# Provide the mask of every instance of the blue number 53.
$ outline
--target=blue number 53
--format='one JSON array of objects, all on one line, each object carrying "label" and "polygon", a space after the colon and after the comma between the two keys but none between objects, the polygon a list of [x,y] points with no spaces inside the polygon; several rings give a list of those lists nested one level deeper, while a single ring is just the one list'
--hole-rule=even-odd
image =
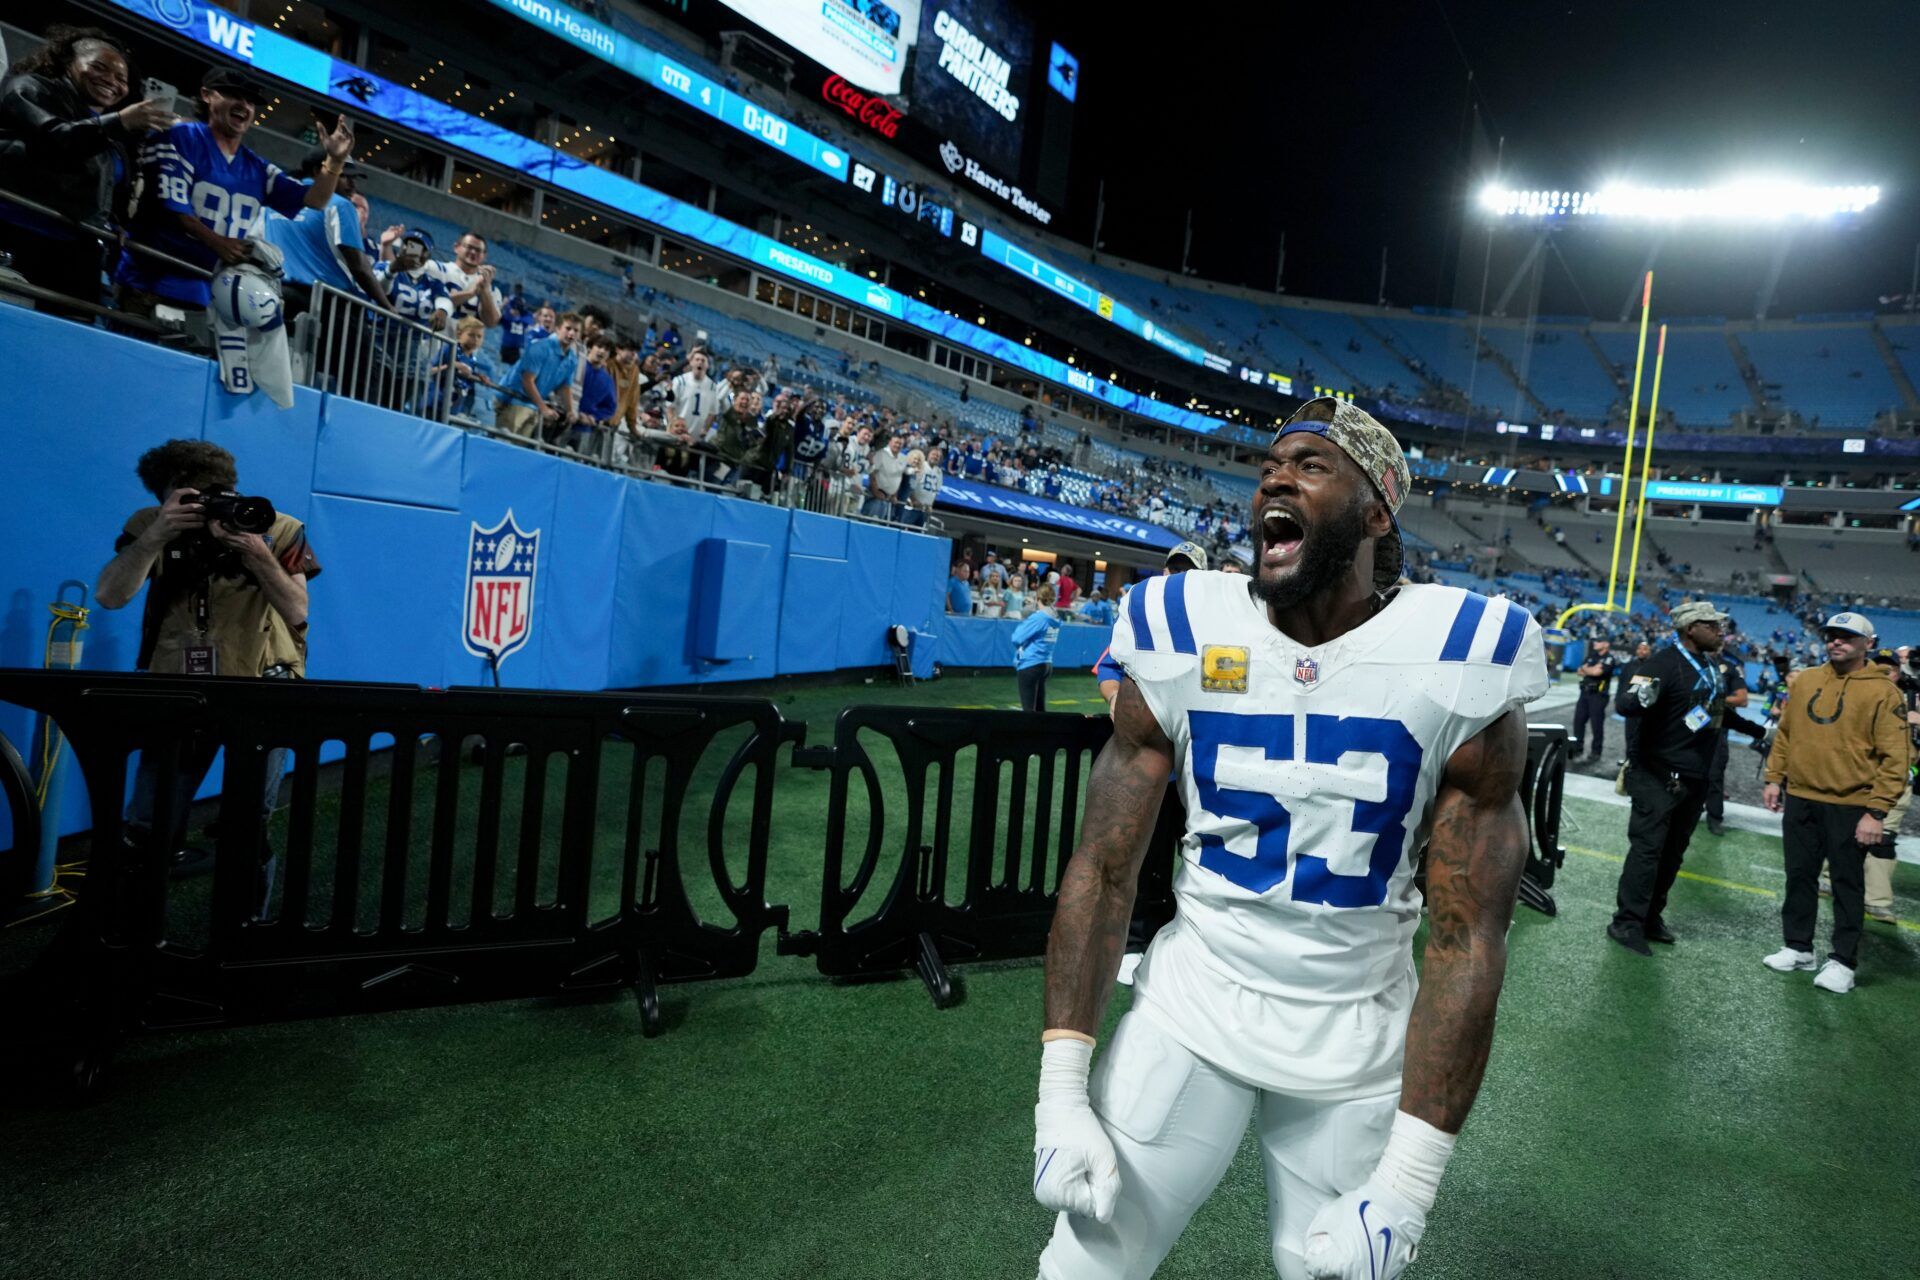
[{"label": "blue number 53", "polygon": [[1255,894],[1263,893],[1285,880],[1288,870],[1291,814],[1275,795],[1221,786],[1216,779],[1220,748],[1228,746],[1260,750],[1268,761],[1336,765],[1348,754],[1379,755],[1387,761],[1387,786],[1384,800],[1352,800],[1351,832],[1374,835],[1366,874],[1344,875],[1331,871],[1325,858],[1304,852],[1297,854],[1292,900],[1341,907],[1378,906],[1385,901],[1388,884],[1403,855],[1407,818],[1413,804],[1423,752],[1421,746],[1401,721],[1369,717],[1305,716],[1304,751],[1296,755],[1295,716],[1278,714],[1236,714],[1195,710],[1189,713],[1190,759],[1201,807],[1216,816],[1244,820],[1256,830],[1255,853],[1250,859],[1231,853],[1219,835],[1201,834],[1200,866]]}]

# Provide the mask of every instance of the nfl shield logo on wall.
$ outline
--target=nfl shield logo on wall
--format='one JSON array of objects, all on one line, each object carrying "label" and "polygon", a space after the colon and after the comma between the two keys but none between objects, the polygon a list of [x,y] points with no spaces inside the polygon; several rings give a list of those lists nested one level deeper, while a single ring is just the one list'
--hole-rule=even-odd
[{"label": "nfl shield logo on wall", "polygon": [[1317,661],[1309,657],[1302,656],[1297,659],[1294,672],[1294,678],[1298,684],[1305,686],[1312,686],[1318,679],[1318,666]]},{"label": "nfl shield logo on wall", "polygon": [[477,521],[472,523],[468,553],[462,640],[468,652],[488,659],[495,665],[524,646],[531,632],[540,530],[524,531],[516,525],[511,508],[501,522],[490,529],[482,529]]}]

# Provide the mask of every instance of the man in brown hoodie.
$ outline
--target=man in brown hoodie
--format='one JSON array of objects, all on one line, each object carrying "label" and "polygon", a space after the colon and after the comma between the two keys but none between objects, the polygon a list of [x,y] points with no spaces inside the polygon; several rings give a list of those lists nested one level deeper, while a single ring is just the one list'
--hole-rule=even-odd
[{"label": "man in brown hoodie", "polygon": [[1840,995],[1853,989],[1864,907],[1863,871],[1866,848],[1880,842],[1887,816],[1905,786],[1908,745],[1903,700],[1895,685],[1867,667],[1866,658],[1874,639],[1872,623],[1858,613],[1842,612],[1828,619],[1823,629],[1829,662],[1790,675],[1788,698],[1766,767],[1763,801],[1769,810],[1785,812],[1783,827],[1786,897],[1782,912],[1784,947],[1764,959],[1768,967],[1784,972],[1817,968],[1812,947],[1818,912],[1818,879],[1823,863],[1830,869],[1834,920],[1831,954],[1815,979],[1815,985]]}]

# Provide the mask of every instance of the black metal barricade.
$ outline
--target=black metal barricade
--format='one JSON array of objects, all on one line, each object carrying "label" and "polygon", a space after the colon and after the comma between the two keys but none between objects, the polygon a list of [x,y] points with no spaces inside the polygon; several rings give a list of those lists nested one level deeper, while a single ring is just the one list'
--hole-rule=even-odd
[{"label": "black metal barricade", "polygon": [[[632,987],[649,1036],[662,1029],[657,984],[744,975],[755,967],[762,932],[786,927],[787,909],[764,901],[777,754],[803,733],[766,701],[150,676],[0,671],[0,700],[50,714],[68,735],[92,799],[92,846],[86,892],[26,984],[93,1059],[117,1031]],[[225,747],[210,900],[202,899],[204,936],[184,936],[180,907],[196,892],[169,878],[173,837],[186,827],[182,780],[216,745]],[[270,759],[281,749],[293,752],[284,847],[270,850],[261,809]],[[130,773],[152,783],[151,838],[130,837],[122,806]],[[744,827],[726,819],[747,768],[754,770]],[[618,849],[617,865],[594,865],[595,836]],[[707,814],[684,812],[690,796],[711,793]],[[341,753],[339,769],[321,768],[324,743]],[[631,765],[602,790],[602,768],[618,771],[627,751]],[[264,889],[270,851],[280,887]],[[148,779],[130,765],[136,751],[148,758]]]},{"label": "black metal barricade", "polygon": [[[1072,852],[1091,763],[1112,732],[1107,717],[910,707],[855,707],[839,714],[831,746],[795,749],[794,765],[830,771],[830,795],[819,929],[780,939],[780,953],[814,956],[823,975],[855,978],[917,970],[936,1006],[946,1008],[962,998],[948,965],[1043,955],[1061,875]],[[1137,950],[1173,915],[1172,878],[1174,852],[1183,823],[1179,801],[1170,789],[1141,874],[1129,944]],[[862,735],[885,744],[900,763],[905,802],[897,817],[890,815],[881,772]],[[849,850],[850,817],[864,814],[865,841]]]},{"label": "black metal barricade", "polygon": [[1550,916],[1557,914],[1557,906],[1550,893],[1558,868],[1564,863],[1566,852],[1559,839],[1570,730],[1555,724],[1529,725],[1526,766],[1521,785],[1521,797],[1527,813],[1531,835],[1528,864],[1519,888],[1519,902]]}]

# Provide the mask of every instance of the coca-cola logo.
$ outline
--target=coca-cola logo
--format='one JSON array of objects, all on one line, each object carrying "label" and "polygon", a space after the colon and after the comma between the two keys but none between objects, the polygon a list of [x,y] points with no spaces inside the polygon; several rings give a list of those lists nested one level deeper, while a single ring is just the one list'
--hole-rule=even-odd
[{"label": "coca-cola logo", "polygon": [[866,93],[851,84],[837,73],[828,77],[821,89],[823,99],[836,106],[888,139],[896,138],[903,115],[902,111],[880,96]]}]

